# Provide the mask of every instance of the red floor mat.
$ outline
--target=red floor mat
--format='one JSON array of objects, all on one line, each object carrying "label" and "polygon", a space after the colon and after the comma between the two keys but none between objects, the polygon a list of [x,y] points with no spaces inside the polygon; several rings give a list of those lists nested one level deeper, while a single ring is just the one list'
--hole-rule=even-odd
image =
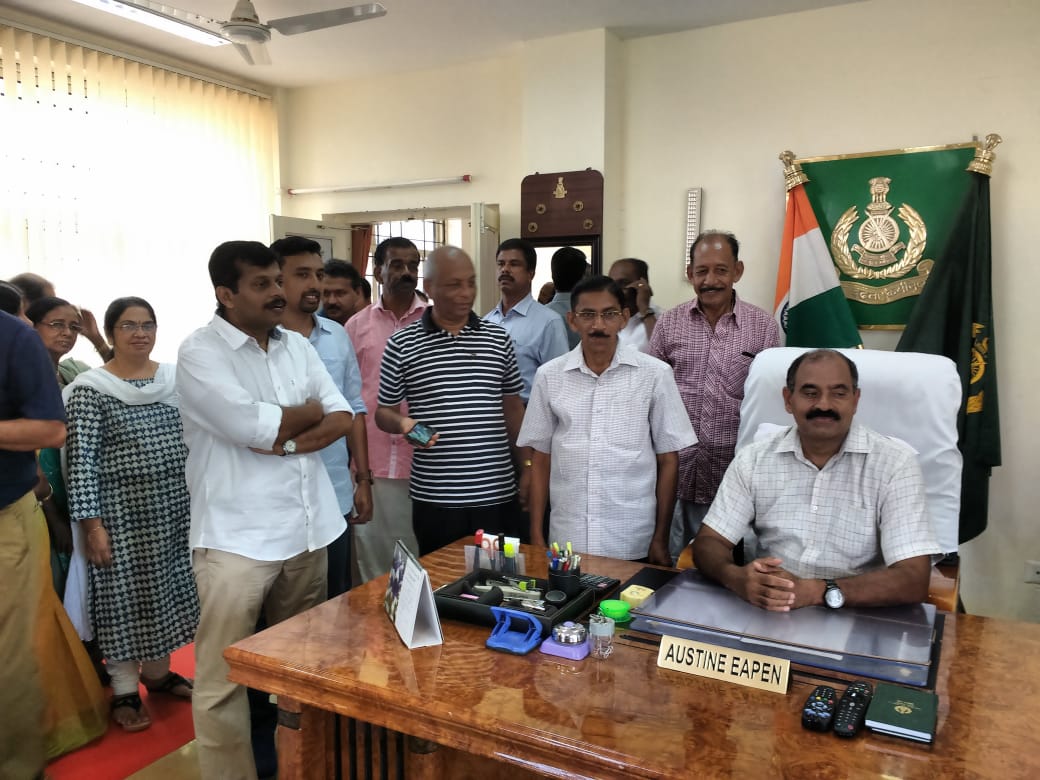
[{"label": "red floor mat", "polygon": [[[45,771],[55,780],[121,780],[190,742],[194,737],[190,701],[166,695],[151,695],[141,686],[141,694],[152,720],[151,727],[139,733],[127,733],[113,723],[101,738],[50,763]],[[173,654],[170,668],[186,677],[194,677],[194,645],[188,645]]]}]

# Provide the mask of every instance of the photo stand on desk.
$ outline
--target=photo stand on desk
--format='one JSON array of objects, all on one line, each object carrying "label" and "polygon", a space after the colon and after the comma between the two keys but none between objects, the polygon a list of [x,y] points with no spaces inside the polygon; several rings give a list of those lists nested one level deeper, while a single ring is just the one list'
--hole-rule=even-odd
[{"label": "photo stand on desk", "polygon": [[442,644],[443,635],[428,573],[399,539],[395,544],[394,556],[384,600],[384,608],[402,641],[409,649]]}]

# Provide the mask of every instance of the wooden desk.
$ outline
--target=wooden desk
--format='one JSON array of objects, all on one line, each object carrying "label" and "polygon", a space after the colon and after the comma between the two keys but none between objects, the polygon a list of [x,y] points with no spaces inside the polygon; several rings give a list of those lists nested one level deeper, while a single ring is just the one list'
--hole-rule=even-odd
[{"label": "wooden desk", "polygon": [[[1040,739],[1034,720],[1040,686],[1040,625],[948,614],[937,686],[940,701],[936,741],[932,747],[867,732],[850,741],[801,729],[800,709],[816,680],[797,673],[786,696],[658,669],[655,646],[620,641],[610,659],[567,662],[536,652],[521,658],[484,649],[489,629],[445,620],[443,646],[407,651],[381,609],[386,576],[228,648],[232,680],[280,695],[279,759],[281,780],[333,777],[340,763],[347,778],[349,762],[380,764],[390,777],[467,778],[586,777],[590,778],[789,777],[1040,777]],[[459,577],[463,567],[461,548],[453,545],[424,558],[435,588]],[[639,565],[587,556],[582,569],[627,580]],[[544,573],[545,559],[536,548],[528,557],[530,574]],[[330,713],[341,714],[339,735],[345,747],[336,752],[336,721]],[[373,734],[371,741],[347,745],[357,734]]]}]

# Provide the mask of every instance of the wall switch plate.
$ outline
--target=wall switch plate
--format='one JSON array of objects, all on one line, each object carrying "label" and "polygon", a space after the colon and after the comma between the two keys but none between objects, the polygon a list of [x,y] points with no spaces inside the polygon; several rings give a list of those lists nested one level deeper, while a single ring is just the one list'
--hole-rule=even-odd
[{"label": "wall switch plate", "polygon": [[1027,560],[1025,563],[1024,574],[1024,582],[1029,583],[1040,584],[1040,561]]}]

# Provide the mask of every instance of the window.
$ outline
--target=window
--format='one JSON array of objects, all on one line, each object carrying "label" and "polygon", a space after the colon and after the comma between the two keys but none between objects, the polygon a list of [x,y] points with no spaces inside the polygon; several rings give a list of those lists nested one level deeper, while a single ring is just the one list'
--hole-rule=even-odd
[{"label": "window", "polygon": [[[93,311],[99,322],[113,297],[136,294],[152,302],[160,326],[155,359],[172,361],[182,338],[213,317],[214,298],[206,267],[212,248],[227,239],[268,237],[267,220],[275,205],[276,121],[272,102],[266,97],[51,37],[0,25],[0,171],[0,253],[3,279],[28,270],[50,278],[60,296]],[[72,354],[96,366],[98,358],[83,338]]]},{"label": "window", "polygon": [[[450,245],[460,246],[462,242],[462,231],[463,219],[408,219],[390,221],[373,224],[372,251],[385,239],[399,236],[411,240],[419,250],[420,259],[424,261],[427,255],[439,246]],[[375,299],[377,286],[373,274],[374,262],[370,253],[366,277],[373,286],[373,299]],[[421,263],[420,268],[418,289],[423,289],[423,267]]]}]

